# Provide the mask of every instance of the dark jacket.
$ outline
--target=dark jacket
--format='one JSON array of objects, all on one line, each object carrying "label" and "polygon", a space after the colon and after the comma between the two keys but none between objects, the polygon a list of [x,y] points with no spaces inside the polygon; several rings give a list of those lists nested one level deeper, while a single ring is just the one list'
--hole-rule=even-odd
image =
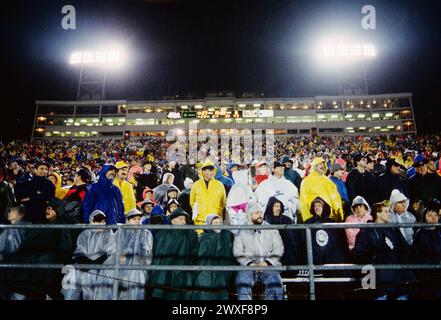
[{"label": "dark jacket", "polygon": [[[282,265],[293,265],[300,264],[300,258],[302,253],[301,248],[301,234],[300,230],[287,229],[285,230],[279,230],[279,233],[282,239],[284,248],[284,253],[281,259]],[[268,202],[264,215],[264,218],[269,224],[286,225],[294,224],[293,220],[285,215],[275,216],[273,214],[273,207],[276,202],[281,203],[281,212],[284,213],[284,204],[275,197],[271,197]]]},{"label": "dark jacket", "polygon": [[72,186],[68,191],[64,198],[64,200],[69,201],[67,202],[74,201],[78,201],[82,203],[84,200],[86,195],[87,189],[87,184],[83,184],[83,185],[76,186]]},{"label": "dark jacket", "polygon": [[[375,200],[375,180],[373,174],[367,171],[360,173],[357,168],[353,168],[348,175],[346,181],[346,187],[348,192],[350,203],[352,203],[353,199],[357,196],[361,196],[366,199],[370,206],[372,206]],[[386,199],[389,199],[390,195],[389,193],[389,197]]]},{"label": "dark jacket", "polygon": [[166,173],[172,173],[174,176],[174,180],[173,184],[180,190],[184,189],[184,187],[183,180],[181,176],[181,172],[179,170],[179,164],[176,164],[175,168],[172,170],[168,167],[164,169],[161,177],[160,181],[163,181],[163,178]]},{"label": "dark jacket", "polygon": [[[370,229],[362,229],[357,236],[353,256],[356,263],[361,264],[405,264],[410,263],[410,252],[409,247],[398,229],[380,228],[374,228]],[[383,270],[376,270],[376,280],[377,284],[396,284],[414,280],[414,273],[410,270]]]},{"label": "dark jacket", "polygon": [[[152,265],[195,265],[197,261],[198,243],[197,233],[192,230],[159,230],[154,238],[153,253],[153,260]],[[152,271],[150,278],[149,283],[152,288],[152,298],[170,300],[187,300],[192,299],[192,290],[194,282],[194,272],[186,271],[176,271],[163,270],[159,271]]]},{"label": "dark jacket", "polygon": [[[69,230],[53,229],[29,229],[23,239],[16,253],[8,262],[12,263],[39,264],[67,264],[70,260],[75,247],[71,237]],[[23,294],[27,296],[44,299],[47,294],[54,299],[60,299],[61,281],[62,279],[61,270],[57,269],[15,269],[10,272],[7,280],[11,291]],[[58,221],[53,224],[59,223]]]},{"label": "dark jacket", "polygon": [[400,175],[392,175],[390,171],[381,175],[377,178],[375,187],[376,193],[376,202],[380,202],[384,200],[389,200],[391,196],[392,190],[397,189],[402,193],[409,199],[409,194],[406,182]]},{"label": "dark jacket", "polygon": [[300,192],[300,188],[302,180],[302,179],[297,171],[290,169],[289,170],[285,169],[284,173],[284,177],[291,182],[296,186],[298,191]]},{"label": "dark jacket", "polygon": [[434,198],[441,199],[441,177],[436,174],[427,173],[425,176],[420,176],[422,175],[417,174],[408,181],[410,197],[411,201],[414,201],[416,199],[423,201],[424,205],[429,200]]},{"label": "dark jacket", "polygon": [[192,208],[190,204],[190,189],[184,189],[179,195],[177,199],[177,200],[182,208],[191,216],[192,216]]},{"label": "dark jacket", "polygon": [[146,186],[147,188],[153,189],[158,186],[157,176],[155,173],[149,172],[151,173],[147,173],[141,174],[136,176],[137,185],[136,187],[137,201],[142,201],[143,199],[142,198],[143,192]]},{"label": "dark jacket", "polygon": [[106,179],[106,173],[110,170],[110,166],[105,165],[100,172],[98,181],[88,186],[85,199],[83,203],[83,222],[89,222],[89,215],[95,210],[99,210],[105,213],[107,224],[125,223],[126,219],[124,213],[124,209],[122,195],[119,188],[113,184],[113,181]]},{"label": "dark jacket", "polygon": [[22,203],[26,206],[26,220],[35,223],[41,223],[45,222],[45,212],[48,201],[55,196],[55,187],[50,180],[45,177],[41,177],[35,176],[31,180],[20,183],[17,183],[15,190],[15,194],[18,202],[20,202],[24,199],[29,197],[30,200]]},{"label": "dark jacket", "polygon": [[[228,230],[221,230],[220,234],[212,230],[206,230],[201,236],[199,240],[199,249],[197,255],[198,265],[205,266],[214,266],[237,265],[233,252],[233,247],[234,235]],[[228,292],[234,281],[235,272],[223,272],[201,271],[197,273],[194,284],[195,289],[192,300],[226,300],[230,297]]]},{"label": "dark jacket", "polygon": [[197,169],[193,166],[195,165],[187,164],[183,164],[179,169],[180,174],[181,172],[181,177],[184,182],[186,178],[189,178],[193,180],[193,181],[197,181],[199,179],[199,175]]},{"label": "dark jacket", "polygon": [[[441,230],[437,228],[433,230],[425,229],[419,229],[415,234],[412,248],[413,258],[416,264],[436,264],[441,264]],[[441,274],[440,270],[417,270],[416,273],[419,279],[427,279],[432,282],[434,281],[441,282]]]},{"label": "dark jacket", "polygon": [[[313,256],[314,264],[318,265],[327,264],[346,263],[348,260],[348,247],[343,229],[311,229]],[[313,209],[313,202],[311,205],[311,211],[312,217],[305,221],[305,224],[324,223],[334,223],[335,221],[329,218],[330,212],[329,205],[326,204],[321,217],[316,215]],[[333,272],[319,272],[328,275],[347,275],[351,272],[341,271],[342,272],[337,271]],[[302,247],[306,250],[307,247],[306,242],[306,237],[303,231],[303,235],[301,238],[303,243]],[[306,253],[301,257],[306,264],[307,258]]]},{"label": "dark jacket", "polygon": [[7,221],[7,217],[9,209],[10,208],[15,205],[16,201],[15,200],[13,187],[12,186],[9,182],[5,181],[1,181],[0,184],[0,223],[6,223]]}]

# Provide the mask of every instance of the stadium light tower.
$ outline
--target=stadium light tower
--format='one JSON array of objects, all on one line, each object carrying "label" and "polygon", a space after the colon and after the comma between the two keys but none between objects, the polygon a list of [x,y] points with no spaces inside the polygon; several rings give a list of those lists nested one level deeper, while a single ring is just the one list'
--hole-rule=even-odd
[{"label": "stadium light tower", "polygon": [[357,41],[349,40],[345,38],[332,38],[318,42],[314,49],[317,61],[321,68],[331,68],[337,71],[338,77],[340,95],[357,95],[368,94],[368,87],[366,73],[366,62],[375,58],[377,54],[375,46],[370,43],[364,43]]},{"label": "stadium light tower", "polygon": [[80,67],[80,73],[77,91],[77,100],[105,100],[105,93],[107,76],[109,71],[119,69],[126,63],[125,51],[120,48],[112,47],[106,47],[102,49],[92,50],[76,51],[71,54],[69,62],[71,65]]}]

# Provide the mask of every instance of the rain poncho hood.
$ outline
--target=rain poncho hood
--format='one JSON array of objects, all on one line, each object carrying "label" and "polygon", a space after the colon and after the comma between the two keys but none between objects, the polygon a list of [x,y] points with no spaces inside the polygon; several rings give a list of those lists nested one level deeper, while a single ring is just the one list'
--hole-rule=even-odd
[{"label": "rain poncho hood", "polygon": [[391,194],[390,201],[390,207],[392,212],[395,212],[395,206],[397,202],[406,201],[405,207],[407,208],[405,209],[407,212],[409,205],[409,199],[402,193],[399,190],[395,189],[394,189]]},{"label": "rain poncho hood", "polygon": [[113,184],[113,181],[106,178],[107,171],[116,168],[111,165],[104,165],[102,169],[99,173],[99,178],[97,182],[90,185],[89,184],[83,204],[83,221],[89,221],[89,215],[95,210],[100,210],[106,214],[108,224],[124,223],[125,221],[123,200],[121,192],[118,187]]},{"label": "rain poncho hood", "polygon": [[68,190],[62,188],[62,176],[59,174],[55,172],[52,172],[48,177],[52,176],[55,177],[56,181],[55,192],[55,197],[61,200],[64,199],[65,195],[67,194]]},{"label": "rain poncho hood", "polygon": [[247,204],[251,201],[255,201],[255,197],[250,186],[248,184],[248,173],[244,170],[233,172],[233,177],[236,182],[231,188],[227,198],[227,202],[226,209],[227,213],[228,223],[232,225],[244,225],[248,223],[246,212],[246,208]]},{"label": "rain poncho hood", "polygon": [[224,176],[220,167],[218,167],[220,166],[216,164],[214,165],[216,170],[215,179],[221,182],[225,187],[225,188],[229,190],[232,186],[234,182],[233,181],[231,178]]},{"label": "rain poncho hood", "polygon": [[369,205],[365,199],[361,196],[356,196],[358,197],[355,197],[352,203],[351,208],[353,208],[358,205],[360,204],[365,205],[365,206],[367,209],[367,214],[371,215],[371,209]]}]

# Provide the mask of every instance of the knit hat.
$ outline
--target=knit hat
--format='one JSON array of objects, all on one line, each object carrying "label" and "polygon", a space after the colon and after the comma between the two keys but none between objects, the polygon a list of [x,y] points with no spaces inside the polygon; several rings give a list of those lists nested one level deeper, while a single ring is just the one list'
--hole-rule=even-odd
[{"label": "knit hat", "polygon": [[418,155],[414,158],[414,162],[413,167],[415,167],[415,168],[423,165],[428,163],[428,160],[422,155]]},{"label": "knit hat", "polygon": [[331,174],[332,174],[340,170],[344,170],[343,166],[342,165],[338,163],[334,163],[331,167]]},{"label": "knit hat", "polygon": [[284,167],[286,166],[282,163],[278,161],[275,161],[273,166],[274,170],[276,167]]}]

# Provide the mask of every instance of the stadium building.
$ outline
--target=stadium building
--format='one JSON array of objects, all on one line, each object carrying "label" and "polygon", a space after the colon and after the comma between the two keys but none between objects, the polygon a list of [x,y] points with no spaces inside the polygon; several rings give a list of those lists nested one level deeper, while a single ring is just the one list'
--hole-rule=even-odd
[{"label": "stadium building", "polygon": [[225,134],[231,129],[273,129],[276,135],[360,135],[417,133],[411,93],[395,93],[391,94],[336,96],[318,96],[307,98],[235,98],[233,94],[208,95],[204,98],[187,100],[177,99],[142,101],[111,100],[99,101],[35,101],[36,107],[32,139],[68,139],[72,138],[97,139],[129,139],[134,140],[148,136],[165,136],[170,129],[177,128],[188,131],[190,123],[197,124],[198,129],[212,129]]}]

